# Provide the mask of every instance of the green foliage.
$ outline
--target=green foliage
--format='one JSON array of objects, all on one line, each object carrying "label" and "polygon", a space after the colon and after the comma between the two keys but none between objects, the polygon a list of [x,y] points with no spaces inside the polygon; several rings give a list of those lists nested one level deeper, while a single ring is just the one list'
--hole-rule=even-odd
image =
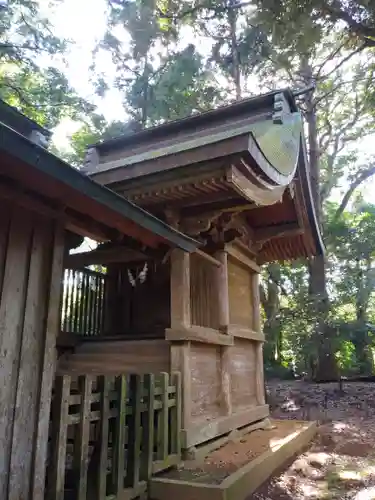
[{"label": "green foliage", "polygon": [[76,119],[84,114],[92,112],[94,107],[76,95],[62,72],[53,67],[42,68],[38,62],[41,56],[61,56],[67,48],[67,41],[60,39],[53,35],[53,28],[48,21],[40,15],[38,2],[30,0],[13,0],[6,3],[0,10],[0,97],[4,100],[42,125],[48,127],[55,127],[64,115]]},{"label": "green foliage", "polygon": [[[125,109],[133,119],[146,126],[158,123],[165,120],[177,119],[198,111],[202,111],[214,106],[220,97],[220,91],[215,84],[212,72],[203,66],[203,58],[192,43],[183,48],[177,48],[179,34],[176,24],[164,13],[177,8],[177,3],[151,0],[142,1],[115,1],[109,3],[108,29],[97,50],[104,50],[110,53],[116,68],[115,86],[123,93]],[[101,94],[107,89],[104,81],[98,78],[98,90]]]}]

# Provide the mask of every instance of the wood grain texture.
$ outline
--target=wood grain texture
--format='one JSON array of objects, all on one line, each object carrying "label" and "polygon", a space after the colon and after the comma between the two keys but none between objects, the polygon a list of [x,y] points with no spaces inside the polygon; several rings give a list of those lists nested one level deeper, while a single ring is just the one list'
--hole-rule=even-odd
[{"label": "wood grain texture", "polygon": [[243,339],[235,339],[235,344],[230,349],[230,357],[229,366],[232,407],[234,413],[245,408],[256,404],[256,354],[255,349],[256,345],[254,342]]},{"label": "wood grain texture", "polygon": [[40,299],[46,295],[47,289],[48,263],[50,238],[48,225],[39,223],[35,228],[33,237],[28,278],[19,367],[19,372],[16,401],[16,417],[14,422],[12,452],[10,469],[9,493],[13,499],[23,498],[30,488],[31,470],[31,460],[25,460],[25,456],[32,456],[34,441],[33,436],[38,416],[37,407],[39,390],[38,385],[30,382],[39,378],[42,359],[42,349],[44,337],[44,321],[46,306],[46,301]]},{"label": "wood grain texture", "polygon": [[169,343],[164,340],[144,340],[134,341],[120,340],[118,341],[96,342],[92,341],[84,343],[77,347],[75,352],[64,357],[60,358],[57,370],[59,374],[71,373],[80,374],[88,373],[97,374],[106,374],[137,373],[141,374],[148,373],[170,372],[170,350]]},{"label": "wood grain texture", "polygon": [[219,268],[215,270],[216,282],[217,309],[217,313],[219,328],[224,331],[227,332],[230,320],[229,299],[228,274],[228,257],[226,251],[218,251],[215,255],[221,264]]},{"label": "wood grain texture", "polygon": [[30,259],[30,247],[32,231],[32,225],[30,214],[25,214],[20,210],[15,210],[12,217],[6,255],[3,279],[0,308],[0,439],[0,447],[2,451],[0,455],[0,498],[9,498],[8,481],[11,457],[14,418],[15,420],[16,399],[19,370],[19,362],[22,339],[22,333],[25,309],[25,302]]},{"label": "wood grain texture", "polygon": [[59,242],[55,237],[57,226],[55,222],[31,210],[26,211],[20,208],[15,200],[0,204],[0,445],[2,452],[0,456],[0,498],[15,500],[30,498],[42,500],[44,496],[47,439],[50,413],[51,387],[54,374],[55,345],[59,323],[59,308],[63,253],[63,231]]},{"label": "wood grain texture", "polygon": [[220,346],[191,343],[190,352],[191,392],[191,413],[192,421],[209,420],[214,419],[222,414],[221,395],[221,373]]},{"label": "wood grain texture", "polygon": [[60,316],[61,282],[63,274],[64,242],[65,232],[60,224],[56,223],[52,228],[52,232],[50,248],[51,254],[49,261],[48,286],[48,303],[45,321],[45,330],[43,348],[43,357],[41,369],[41,375],[36,434],[36,444],[34,462],[34,472],[31,497],[32,495],[33,500],[42,500],[44,496],[47,449],[52,387],[56,366],[56,341],[58,333],[60,329]]},{"label": "wood grain texture", "polygon": [[190,264],[191,256],[188,254],[178,249],[173,249],[171,256],[171,278],[170,287],[171,299],[170,303],[171,315],[171,320],[170,324],[171,328],[180,327],[178,326],[188,327],[191,325],[190,284],[191,277]]},{"label": "wood grain texture", "polygon": [[230,258],[228,260],[228,280],[229,294],[230,316],[230,324],[245,326],[251,328],[252,328],[253,318],[253,299],[251,277],[249,269],[239,264]]},{"label": "wood grain texture", "polygon": [[197,253],[190,256],[191,265],[190,270],[190,281],[191,285],[190,290],[191,316],[192,324],[216,329],[220,328],[219,322],[217,296],[217,286],[216,279],[217,267],[203,259]]}]

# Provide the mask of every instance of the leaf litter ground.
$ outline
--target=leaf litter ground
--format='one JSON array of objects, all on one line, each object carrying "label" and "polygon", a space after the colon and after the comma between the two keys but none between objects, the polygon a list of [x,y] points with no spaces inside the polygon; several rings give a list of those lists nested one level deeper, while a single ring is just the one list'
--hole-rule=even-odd
[{"label": "leaf litter ground", "polygon": [[319,424],[319,432],[308,451],[298,457],[278,475],[275,475],[256,492],[250,496],[248,500],[311,500],[315,499],[330,500],[375,500],[375,383],[344,383],[342,392],[336,384],[310,384],[301,380],[292,382],[270,382],[268,386],[272,415],[276,419],[317,420]]}]

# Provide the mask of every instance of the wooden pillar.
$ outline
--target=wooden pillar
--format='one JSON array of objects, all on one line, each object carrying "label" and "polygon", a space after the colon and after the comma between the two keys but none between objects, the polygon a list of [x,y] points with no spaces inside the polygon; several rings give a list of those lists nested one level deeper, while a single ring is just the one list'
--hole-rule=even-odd
[{"label": "wooden pillar", "polygon": [[[216,278],[217,299],[218,311],[218,323],[221,331],[227,333],[228,331],[230,318],[229,315],[229,301],[228,278],[228,267],[227,252],[223,251],[218,251],[215,256],[222,266],[215,268]],[[222,400],[221,402],[224,414],[228,415],[232,414],[231,388],[230,373],[230,346],[221,346],[221,384]]]},{"label": "wooden pillar", "polygon": [[228,265],[227,254],[224,250],[216,253],[215,257],[221,263],[221,267],[215,267],[214,270],[216,274],[217,299],[218,309],[218,322],[220,330],[227,333],[230,319],[229,316],[229,302],[228,279]]},{"label": "wooden pillar", "polygon": [[179,249],[173,249],[171,257],[171,329],[182,327],[187,328],[191,326],[190,288],[190,255],[187,253]]},{"label": "wooden pillar", "polygon": [[[191,326],[190,286],[190,255],[179,249],[173,249],[171,256],[171,279],[170,284],[171,302],[171,329],[185,329]],[[190,342],[171,343],[171,372],[176,371],[181,372],[182,388],[182,428],[187,430],[191,421],[191,381],[190,358]]]},{"label": "wooden pillar", "polygon": [[[263,342],[257,342],[256,349],[256,396],[258,405],[265,405],[264,377],[264,367],[263,352]],[[259,274],[255,272],[252,276],[252,284],[253,306],[253,328],[257,333],[261,333],[260,299],[259,288]]]}]

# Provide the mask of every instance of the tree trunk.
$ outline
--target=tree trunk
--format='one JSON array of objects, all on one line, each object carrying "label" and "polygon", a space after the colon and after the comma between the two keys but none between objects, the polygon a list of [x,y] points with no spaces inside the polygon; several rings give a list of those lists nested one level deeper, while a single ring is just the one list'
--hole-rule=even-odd
[{"label": "tree trunk", "polygon": [[[278,318],[280,311],[280,302],[278,285],[269,279],[267,282],[266,291],[261,285],[260,295],[263,308],[266,316],[266,320],[264,326],[264,332],[266,340],[265,353],[265,358],[273,365],[281,364],[282,360],[282,340],[280,332],[280,322]],[[280,268],[278,264],[270,264],[269,266],[278,276],[280,273]]]},{"label": "tree trunk", "polygon": [[367,317],[367,310],[370,293],[370,289],[367,282],[369,272],[371,268],[371,259],[368,259],[367,266],[364,273],[359,259],[357,259],[357,287],[356,310],[356,326],[352,341],[355,348],[356,359],[358,364],[358,370],[360,375],[369,375],[373,373],[374,366],[372,352],[370,346],[370,340],[368,336]]},{"label": "tree trunk", "polygon": [[[232,57],[233,66],[232,71],[232,75],[235,87],[236,100],[240,100],[242,96],[241,76],[240,61],[237,38],[237,10],[233,8],[228,10],[228,19],[230,30],[230,42]],[[236,3],[232,1],[231,3]]]},{"label": "tree trunk", "polygon": [[[337,363],[334,355],[333,336],[333,330],[327,327],[329,304],[326,282],[326,272],[324,256],[318,256],[311,259],[309,263],[309,290],[312,308],[312,313],[315,320],[314,336],[316,343],[318,358],[316,366],[315,375],[316,380],[334,380],[338,378]],[[313,93],[311,92],[305,96],[306,118],[308,129],[308,136],[310,175],[312,193],[319,225],[322,227],[322,202],[320,194],[320,171],[319,166],[320,156],[317,124],[316,107],[313,98]],[[313,77],[312,68],[309,61],[302,59],[301,70],[304,76],[306,85],[313,83]]]}]

